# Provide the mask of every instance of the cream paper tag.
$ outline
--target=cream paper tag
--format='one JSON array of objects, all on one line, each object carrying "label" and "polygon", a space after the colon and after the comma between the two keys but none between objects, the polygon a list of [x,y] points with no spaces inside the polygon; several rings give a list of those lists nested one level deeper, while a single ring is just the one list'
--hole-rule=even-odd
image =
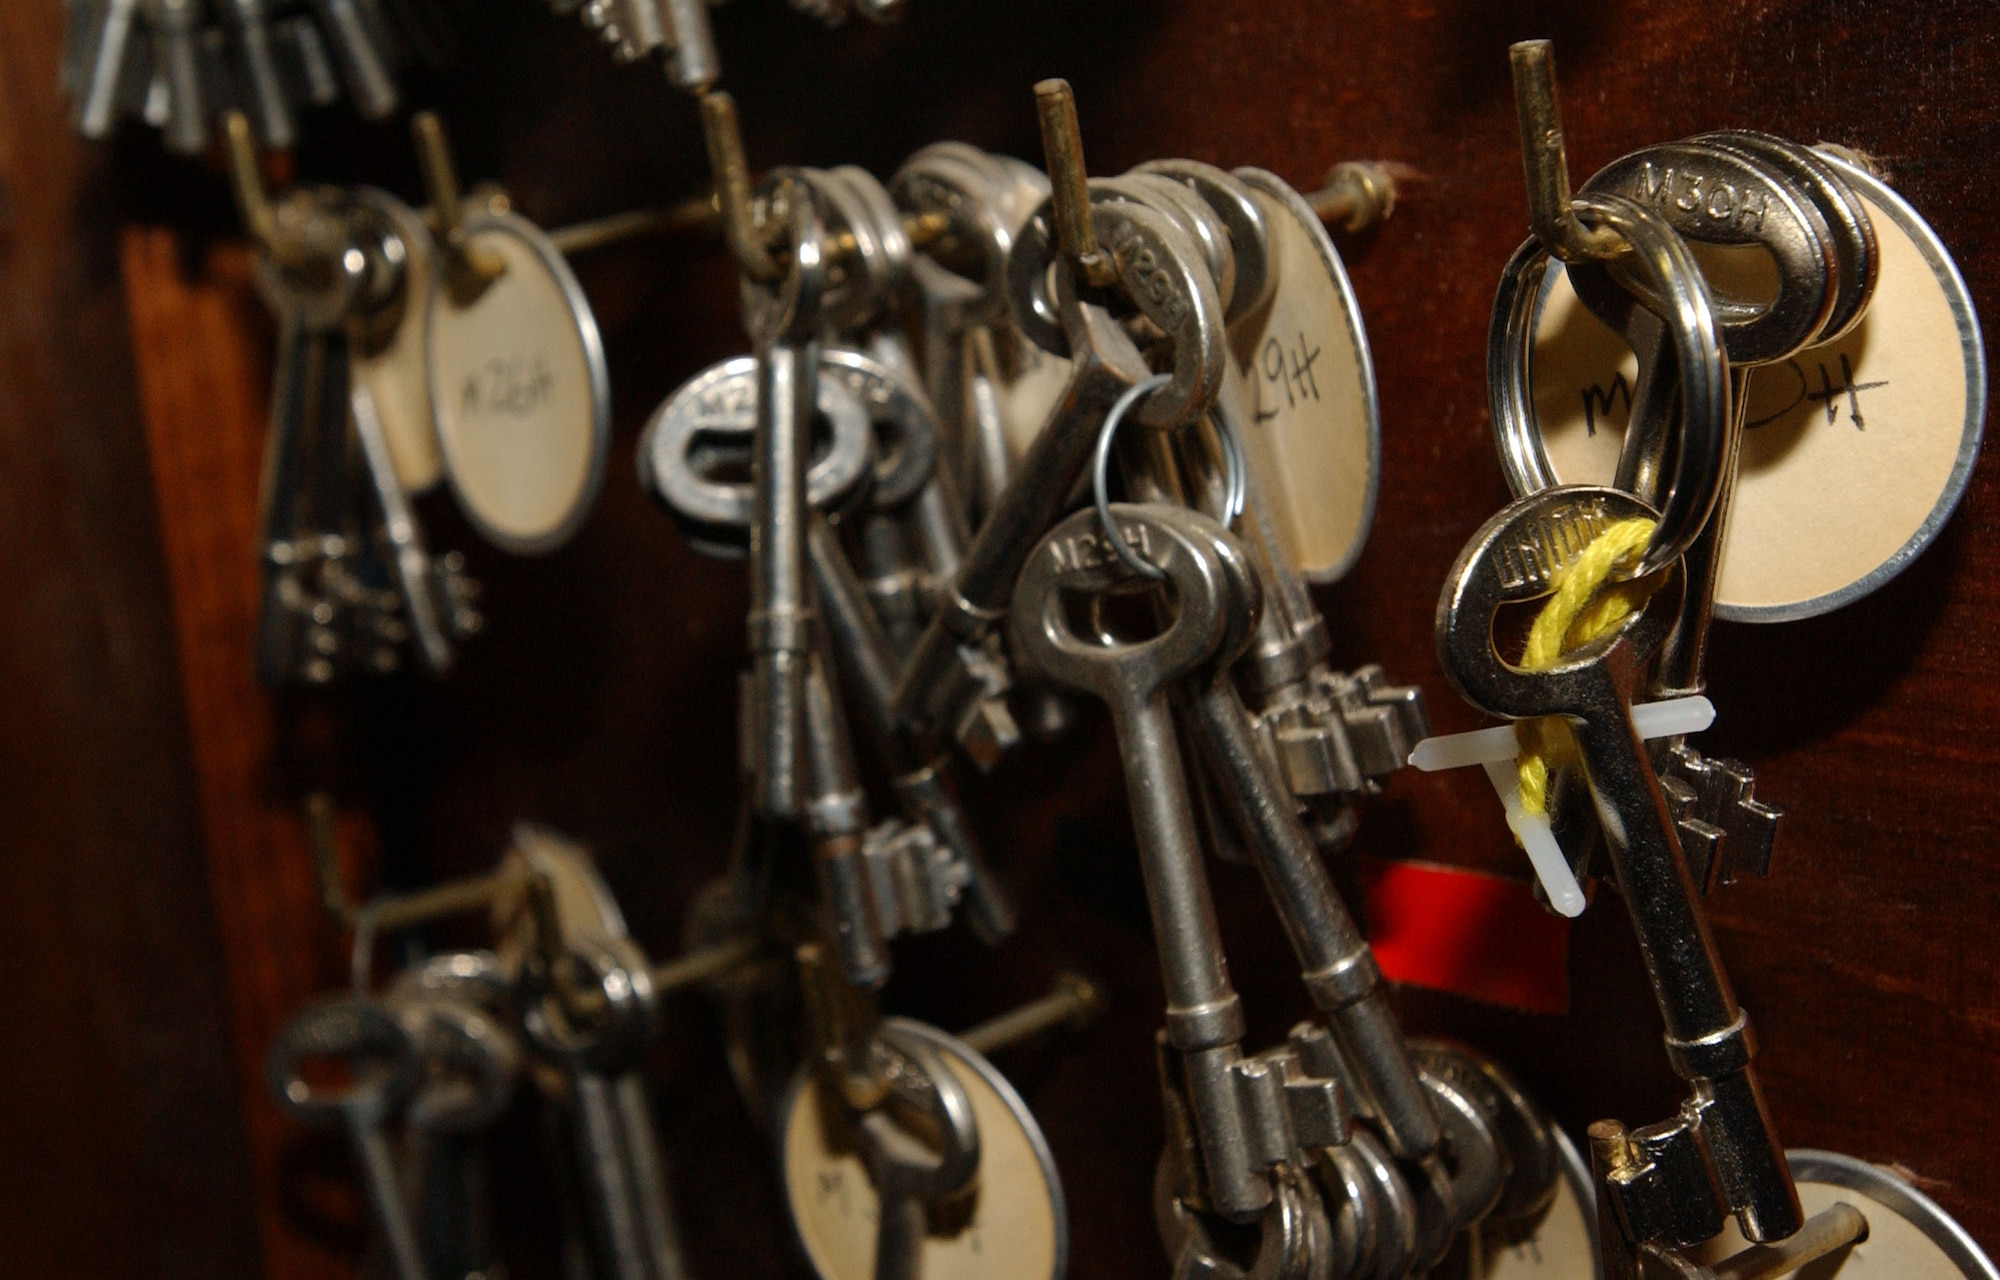
[{"label": "cream paper tag", "polygon": [[[1020,1101],[988,1065],[982,1071],[953,1040],[915,1024],[896,1019],[898,1026],[924,1034],[965,1088],[974,1111],[980,1142],[979,1170],[969,1219],[951,1235],[930,1234],[923,1243],[919,1273],[962,1280],[1051,1280],[1061,1272],[1066,1252],[1060,1195],[1040,1137]],[[857,1151],[833,1145],[821,1108],[821,1091],[808,1076],[796,1088],[783,1126],[784,1180],[795,1225],[817,1275],[826,1280],[873,1280],[879,1198]]]},{"label": "cream paper tag", "polygon": [[1553,1203],[1529,1226],[1483,1223],[1479,1231],[1484,1280],[1533,1280],[1537,1277],[1554,1277],[1560,1280],[1584,1280],[1597,1275],[1595,1242],[1596,1228],[1594,1208],[1580,1197],[1580,1189],[1570,1177],[1561,1177]]},{"label": "cream paper tag", "polygon": [[1024,336],[1015,333],[1011,345],[1014,368],[1002,371],[992,382],[1012,461],[1018,464],[1047,422],[1071,377],[1072,361],[1042,350]]},{"label": "cream paper tag", "polygon": [[1236,425],[1271,509],[1273,525],[1303,575],[1314,582],[1333,582],[1345,574],[1358,557],[1372,521],[1379,471],[1379,424],[1372,367],[1351,288],[1330,240],[1312,210],[1283,182],[1257,169],[1240,169],[1234,174],[1249,186],[1265,218],[1271,267],[1279,283],[1267,307],[1230,325],[1229,344],[1243,387],[1241,419]]},{"label": "cream paper tag", "polygon": [[407,493],[420,493],[434,486],[442,475],[442,463],[433,416],[425,348],[428,304],[435,283],[436,261],[434,244],[422,223],[406,206],[385,200],[380,205],[389,209],[405,251],[403,312],[393,335],[381,351],[354,360],[354,376],[372,394],[397,480]]},{"label": "cream paper tag", "polygon": [[573,275],[538,230],[514,216],[486,214],[467,223],[470,242],[501,257],[507,270],[468,306],[459,306],[443,286],[434,291],[428,334],[430,384],[444,465],[455,496],[482,533],[502,547],[521,552],[549,551],[575,531],[601,480],[609,431],[608,377],[595,324]]},{"label": "cream paper tag", "polygon": [[[1808,1217],[1842,1202],[1860,1211],[1869,1223],[1868,1240],[1850,1248],[1837,1264],[1820,1263],[1801,1274],[1851,1280],[1958,1280],[1976,1274],[1962,1269],[1920,1227],[1866,1194],[1850,1188],[1801,1180],[1796,1183],[1802,1209]],[[1711,1266],[1748,1245],[1732,1218],[1721,1235],[1694,1252],[1696,1259]]]},{"label": "cream paper tag", "polygon": [[[1780,621],[1822,614],[1880,587],[1928,545],[1960,497],[1976,456],[1984,413],[1984,373],[1976,323],[1962,282],[1928,228],[1901,200],[1872,182],[1876,191],[1854,183],[1876,228],[1881,261],[1874,300],[1862,321],[1844,338],[1751,372],[1741,465],[1721,563],[1716,616],[1735,621]],[[1534,403],[1553,472],[1564,483],[1610,483],[1630,410],[1637,362],[1622,340],[1581,306],[1560,267],[1549,271],[1537,332]]]}]

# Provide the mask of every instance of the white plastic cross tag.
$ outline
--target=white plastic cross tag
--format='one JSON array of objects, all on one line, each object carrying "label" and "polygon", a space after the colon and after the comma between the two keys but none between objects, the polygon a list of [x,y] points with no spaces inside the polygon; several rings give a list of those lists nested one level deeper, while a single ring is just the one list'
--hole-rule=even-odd
[{"label": "white plastic cross tag", "polygon": [[[1518,744],[1513,725],[1502,726],[1422,740],[1413,750],[1409,763],[1421,770],[1430,772],[1481,764],[1504,806],[1509,827],[1521,842],[1553,908],[1564,916],[1577,917],[1585,907],[1584,894],[1553,834],[1547,814],[1529,814],[1523,809],[1518,776]],[[1633,724],[1643,740],[1700,732],[1713,723],[1715,712],[1711,701],[1698,695],[1633,706]]]}]

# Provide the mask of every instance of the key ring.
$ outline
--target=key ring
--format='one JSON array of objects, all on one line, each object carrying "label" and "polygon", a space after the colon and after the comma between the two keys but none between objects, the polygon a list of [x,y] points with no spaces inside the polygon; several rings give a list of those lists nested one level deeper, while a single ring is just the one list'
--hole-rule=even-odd
[{"label": "key ring", "polygon": [[[1101,428],[1094,455],[1092,474],[1093,497],[1100,523],[1113,550],[1124,564],[1146,577],[1163,580],[1165,572],[1136,554],[1117,528],[1111,514],[1108,487],[1108,471],[1112,445],[1121,422],[1139,400],[1174,381],[1171,374],[1154,374],[1129,387],[1112,405]],[[1218,405],[1211,416],[1223,451],[1225,479],[1221,524],[1228,529],[1241,514],[1247,497],[1246,462],[1240,437]]]},{"label": "key ring", "polygon": [[[1681,371],[1681,426],[1675,475],[1662,505],[1660,522],[1631,578],[1647,576],[1679,557],[1698,537],[1715,505],[1724,478],[1722,464],[1730,413],[1728,368],[1709,290],[1690,250],[1663,218],[1631,200],[1607,194],[1578,193],[1572,207],[1589,222],[1621,234],[1634,250],[1623,259],[1653,297],[1665,300],[1664,323]],[[1503,470],[1517,497],[1539,492],[1558,483],[1535,423],[1532,377],[1533,346],[1547,249],[1532,237],[1518,250],[1503,272],[1488,333],[1489,408]]]}]

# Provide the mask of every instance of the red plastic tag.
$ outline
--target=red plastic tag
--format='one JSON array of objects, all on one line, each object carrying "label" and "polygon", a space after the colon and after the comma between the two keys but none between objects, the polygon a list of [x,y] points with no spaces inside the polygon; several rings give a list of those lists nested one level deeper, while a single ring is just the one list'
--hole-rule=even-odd
[{"label": "red plastic tag", "polygon": [[1368,860],[1365,870],[1370,942],[1380,969],[1389,979],[1532,1013],[1561,1014],[1568,1011],[1567,955],[1570,921],[1547,910],[1535,899],[1531,882],[1428,863]]}]

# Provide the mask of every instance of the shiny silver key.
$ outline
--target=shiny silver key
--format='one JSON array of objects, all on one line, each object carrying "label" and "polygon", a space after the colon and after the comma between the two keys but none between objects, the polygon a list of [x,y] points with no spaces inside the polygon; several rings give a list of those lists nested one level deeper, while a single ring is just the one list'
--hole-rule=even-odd
[{"label": "shiny silver key", "polygon": [[[1755,1045],[1708,929],[1668,810],[1642,740],[1630,720],[1630,704],[1648,662],[1674,623],[1682,577],[1676,565],[1648,605],[1616,632],[1540,672],[1514,668],[1495,651],[1492,628],[1500,606],[1545,597],[1554,578],[1612,520],[1655,515],[1645,504],[1621,491],[1578,486],[1550,489],[1517,502],[1487,522],[1458,557],[1439,602],[1437,652],[1448,679],[1470,703],[1506,719],[1560,714],[1570,721],[1607,842],[1610,860],[1647,964],[1665,1026],[1669,1059],[1693,1090],[1680,1116],[1652,1134],[1661,1169],[1683,1160],[1711,1168],[1724,1196],[1709,1235],[1719,1228],[1720,1208],[1731,1208],[1753,1240],[1778,1240],[1798,1228],[1803,1218],[1751,1060]],[[1667,1204],[1681,1211],[1702,1188],[1642,1183],[1625,1194],[1628,1219]],[[1675,1217],[1676,1229],[1691,1234],[1708,1223],[1698,1214]]]}]

